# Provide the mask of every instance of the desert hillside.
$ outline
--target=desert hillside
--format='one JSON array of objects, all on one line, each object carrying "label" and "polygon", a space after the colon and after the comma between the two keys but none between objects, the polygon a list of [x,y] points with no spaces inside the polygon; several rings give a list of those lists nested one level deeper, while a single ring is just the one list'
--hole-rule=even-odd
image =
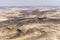
[{"label": "desert hillside", "polygon": [[0,10],[0,40],[60,40],[60,8],[7,8],[3,10]]}]

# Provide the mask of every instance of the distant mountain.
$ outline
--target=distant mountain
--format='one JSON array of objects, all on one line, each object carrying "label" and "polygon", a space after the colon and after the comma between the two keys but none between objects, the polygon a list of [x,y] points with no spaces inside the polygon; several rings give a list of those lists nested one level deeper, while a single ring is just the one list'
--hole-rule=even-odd
[{"label": "distant mountain", "polygon": [[60,7],[58,6],[0,6],[0,9],[12,8],[35,8],[44,7],[55,8]]}]

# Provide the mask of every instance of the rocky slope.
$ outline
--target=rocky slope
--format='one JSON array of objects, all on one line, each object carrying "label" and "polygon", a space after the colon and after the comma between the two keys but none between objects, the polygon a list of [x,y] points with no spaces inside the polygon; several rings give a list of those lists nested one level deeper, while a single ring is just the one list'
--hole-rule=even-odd
[{"label": "rocky slope", "polygon": [[60,10],[59,12],[60,9],[58,8],[53,8],[55,9],[51,8],[52,9],[46,8],[49,10],[44,9],[44,10],[40,8],[11,8],[7,9],[0,11],[0,19],[1,17],[0,22],[0,40],[60,40],[60,18],[59,14],[60,16]]}]

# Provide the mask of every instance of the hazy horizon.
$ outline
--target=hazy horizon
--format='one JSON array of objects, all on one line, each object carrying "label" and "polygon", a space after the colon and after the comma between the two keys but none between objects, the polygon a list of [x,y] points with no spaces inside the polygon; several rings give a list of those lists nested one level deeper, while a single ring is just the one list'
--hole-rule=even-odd
[{"label": "hazy horizon", "polygon": [[60,6],[60,0],[0,0],[0,6]]}]

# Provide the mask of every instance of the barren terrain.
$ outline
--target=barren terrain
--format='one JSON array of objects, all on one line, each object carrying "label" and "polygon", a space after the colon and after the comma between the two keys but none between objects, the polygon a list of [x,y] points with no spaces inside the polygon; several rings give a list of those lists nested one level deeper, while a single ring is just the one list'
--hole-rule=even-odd
[{"label": "barren terrain", "polygon": [[0,10],[0,40],[60,40],[60,8],[6,8],[8,9]]}]

